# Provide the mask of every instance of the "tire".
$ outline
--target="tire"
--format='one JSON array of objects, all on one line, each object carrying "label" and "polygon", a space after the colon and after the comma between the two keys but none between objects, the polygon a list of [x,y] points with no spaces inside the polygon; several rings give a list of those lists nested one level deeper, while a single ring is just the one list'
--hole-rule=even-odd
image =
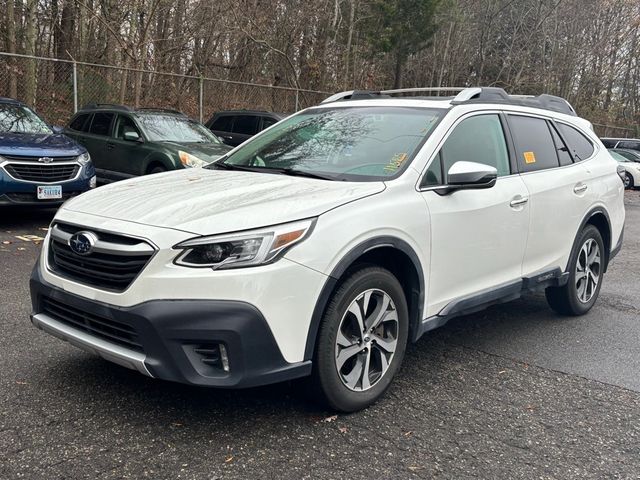
[{"label": "tire", "polygon": [[624,183],[625,189],[633,189],[634,187],[634,181],[632,176],[627,172],[625,172],[625,178]]},{"label": "tire", "polygon": [[[314,367],[311,379],[314,389],[332,409],[344,412],[354,412],[365,408],[375,402],[385,393],[402,362],[406,348],[408,333],[408,307],[402,287],[396,277],[387,270],[377,267],[366,267],[354,272],[340,285],[331,298],[320,325],[313,362]],[[373,331],[369,328],[362,331],[355,312],[359,312],[365,326],[380,322]],[[367,302],[364,313],[362,307]]]},{"label": "tire", "polygon": [[160,173],[168,171],[162,166],[156,165],[158,166],[155,166],[151,169],[149,170],[148,174],[153,174]]},{"label": "tire", "polygon": [[[567,284],[561,287],[550,287],[545,290],[545,294],[550,307],[559,314],[569,316],[577,316],[585,314],[592,308],[596,301],[603,281],[604,270],[606,258],[603,239],[599,231],[594,225],[587,225],[580,234],[575,245],[569,264],[569,278]],[[584,269],[584,264],[589,264],[589,271]],[[593,249],[597,246],[597,252]]]}]

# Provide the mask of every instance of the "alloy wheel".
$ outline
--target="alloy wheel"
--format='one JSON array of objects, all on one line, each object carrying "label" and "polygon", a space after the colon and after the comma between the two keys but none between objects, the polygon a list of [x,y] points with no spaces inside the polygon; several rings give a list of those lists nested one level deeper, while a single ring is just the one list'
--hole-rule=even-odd
[{"label": "alloy wheel", "polygon": [[354,391],[365,391],[371,388],[385,375],[394,356],[397,347],[399,327],[398,322],[398,314],[393,301],[387,293],[378,289],[369,289],[359,294],[351,303],[343,315],[338,329],[335,347],[335,365],[342,383],[348,388]]},{"label": "alloy wheel", "polygon": [[576,264],[575,281],[578,299],[583,303],[588,303],[595,293],[600,279],[601,269],[601,257],[600,248],[595,239],[589,237],[582,246],[579,252]]}]

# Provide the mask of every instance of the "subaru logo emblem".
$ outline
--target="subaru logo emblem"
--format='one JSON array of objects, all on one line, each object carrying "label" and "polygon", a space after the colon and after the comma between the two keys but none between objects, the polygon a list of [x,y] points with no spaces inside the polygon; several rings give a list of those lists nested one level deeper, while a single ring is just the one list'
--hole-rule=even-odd
[{"label": "subaru logo emblem", "polygon": [[83,256],[89,255],[92,251],[98,239],[93,233],[85,231],[81,231],[76,233],[69,238],[68,244],[73,253],[78,255]]},{"label": "subaru logo emblem", "polygon": [[52,162],[55,160],[51,157],[41,157],[37,160],[40,162],[47,164]]}]

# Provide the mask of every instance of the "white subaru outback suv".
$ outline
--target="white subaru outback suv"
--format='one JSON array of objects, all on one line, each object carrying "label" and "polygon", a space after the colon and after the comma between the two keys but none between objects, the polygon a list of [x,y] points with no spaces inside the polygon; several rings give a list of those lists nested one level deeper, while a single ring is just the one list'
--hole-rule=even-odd
[{"label": "white subaru outback suv", "polygon": [[354,411],[368,406],[385,392],[400,366],[407,345],[451,318],[520,296],[523,292],[544,289],[550,306],[561,315],[580,315],[589,311],[597,299],[608,264],[621,247],[624,221],[623,186],[616,164],[592,130],[563,99],[554,96],[514,97],[497,88],[468,88],[453,97],[397,97],[399,92],[343,92],[274,125],[208,167],[153,175],[109,185],[70,200],[57,213],[32,276],[33,324],[46,332],[151,377],[197,385],[221,387],[245,387],[309,376],[320,395],[336,410]]}]

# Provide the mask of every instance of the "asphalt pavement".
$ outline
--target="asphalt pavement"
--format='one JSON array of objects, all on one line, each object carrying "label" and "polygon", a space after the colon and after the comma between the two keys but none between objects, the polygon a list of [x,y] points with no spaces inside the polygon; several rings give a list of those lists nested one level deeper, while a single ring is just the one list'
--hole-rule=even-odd
[{"label": "asphalt pavement", "polygon": [[551,313],[542,295],[534,295],[455,320],[410,346],[401,373],[384,399],[364,412],[336,416],[308,400],[298,382],[240,391],[202,389],[150,379],[90,355],[33,328],[29,321],[28,277],[52,213],[0,209],[0,479],[179,479],[258,478],[262,479],[513,478],[533,479],[640,478],[640,193],[626,193],[627,219],[624,248],[606,274],[599,300],[588,316],[566,319]]}]

